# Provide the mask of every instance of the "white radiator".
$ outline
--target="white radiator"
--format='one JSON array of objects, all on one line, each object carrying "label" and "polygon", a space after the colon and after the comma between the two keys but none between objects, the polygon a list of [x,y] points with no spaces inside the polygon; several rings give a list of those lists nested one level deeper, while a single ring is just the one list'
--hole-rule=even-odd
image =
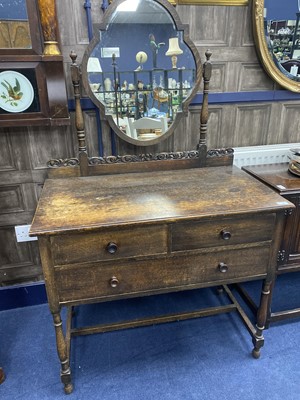
[{"label": "white radiator", "polygon": [[289,144],[267,145],[260,146],[242,147],[234,148],[234,159],[233,164],[240,168],[243,166],[248,165],[268,164],[275,163],[284,163],[289,161],[288,157],[290,154],[289,150],[295,148],[300,148],[300,143],[287,143]]}]

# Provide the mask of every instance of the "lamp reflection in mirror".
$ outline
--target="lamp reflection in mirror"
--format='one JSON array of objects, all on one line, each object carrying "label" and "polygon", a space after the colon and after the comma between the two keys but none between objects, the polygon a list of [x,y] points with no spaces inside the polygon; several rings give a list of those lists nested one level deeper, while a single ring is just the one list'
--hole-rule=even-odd
[{"label": "lamp reflection in mirror", "polygon": [[147,61],[148,57],[146,53],[142,51],[139,51],[136,55],[136,60],[139,64],[139,65],[135,71],[139,71],[143,69],[143,65],[141,64],[143,64]]},{"label": "lamp reflection in mirror", "polygon": [[180,49],[179,44],[178,37],[174,37],[169,39],[169,48],[167,52],[165,54],[166,56],[170,56],[172,61],[172,68],[175,69],[177,68],[177,55],[179,55],[183,53],[184,52]]},{"label": "lamp reflection in mirror", "polygon": [[92,74],[94,73],[96,74],[103,71],[102,70],[99,59],[96,57],[89,57],[87,65],[87,72],[90,73],[91,79],[90,85],[92,92],[98,92],[101,85],[100,82],[94,82],[94,80],[95,79],[97,79],[97,75],[95,75],[95,77],[93,80]]},{"label": "lamp reflection in mirror", "polygon": [[125,0],[124,2],[120,4],[117,8],[117,11],[122,12],[134,12],[137,10],[140,0]]}]

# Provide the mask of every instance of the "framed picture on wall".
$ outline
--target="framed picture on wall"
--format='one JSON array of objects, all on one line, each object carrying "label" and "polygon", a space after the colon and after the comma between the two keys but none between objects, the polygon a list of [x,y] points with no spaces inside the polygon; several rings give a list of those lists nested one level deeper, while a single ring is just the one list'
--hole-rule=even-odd
[{"label": "framed picture on wall", "polygon": [[0,114],[19,113],[23,113],[40,112],[40,106],[37,82],[34,69],[4,70],[0,70]]},{"label": "framed picture on wall", "polygon": [[[50,101],[53,93],[49,87],[46,66],[43,62],[6,62],[0,64],[0,126],[20,126],[64,124],[69,123],[69,119],[66,100],[64,108],[60,109],[61,114],[57,111],[55,111],[57,106],[54,104],[52,110]],[[56,118],[62,118],[67,121],[54,121],[51,116],[56,112]],[[64,85],[63,81],[57,84],[59,88],[60,84]]]},{"label": "framed picture on wall", "polygon": [[49,0],[43,3],[36,0],[16,0],[2,3],[0,9],[0,127],[43,125],[70,125],[66,87],[63,64],[63,57],[60,52],[58,40],[55,0]]}]

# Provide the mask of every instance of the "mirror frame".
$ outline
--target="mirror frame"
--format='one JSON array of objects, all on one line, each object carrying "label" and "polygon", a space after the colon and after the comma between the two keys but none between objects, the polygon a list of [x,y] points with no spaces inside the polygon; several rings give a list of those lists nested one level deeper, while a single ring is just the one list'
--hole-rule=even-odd
[{"label": "mirror frame", "polygon": [[295,81],[289,78],[283,73],[278,69],[270,55],[269,50],[267,44],[264,26],[264,0],[253,0],[252,18],[253,24],[253,31],[256,48],[259,57],[262,63],[264,68],[270,77],[281,86],[293,92],[300,93],[300,82]]},{"label": "mirror frame", "polygon": [[156,138],[148,140],[139,140],[128,136],[117,126],[113,119],[113,116],[105,113],[105,105],[95,97],[90,87],[88,78],[87,65],[90,55],[96,45],[101,43],[99,31],[105,31],[110,21],[113,14],[116,10],[119,4],[123,3],[125,0],[115,0],[108,8],[105,13],[101,24],[95,24],[94,29],[95,35],[85,51],[81,65],[82,81],[85,91],[91,100],[103,113],[110,126],[117,135],[123,140],[137,146],[148,146],[155,145],[167,139],[173,133],[182,117],[188,112],[188,108],[191,101],[196,94],[200,86],[202,78],[202,65],[199,53],[196,47],[189,37],[188,29],[188,25],[181,23],[179,16],[173,6],[166,0],[154,0],[163,7],[173,20],[177,31],[183,31],[183,38],[184,42],[189,48],[194,57],[196,73],[193,87],[189,95],[182,103],[182,111],[177,112],[176,116],[173,122],[166,132]]}]

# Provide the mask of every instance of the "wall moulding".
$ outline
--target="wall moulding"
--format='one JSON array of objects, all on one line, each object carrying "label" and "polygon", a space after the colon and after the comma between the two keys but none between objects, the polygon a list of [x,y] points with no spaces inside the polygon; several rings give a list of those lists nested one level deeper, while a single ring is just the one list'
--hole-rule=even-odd
[{"label": "wall moulding", "polygon": [[171,4],[186,5],[202,5],[221,6],[244,6],[248,5],[249,1],[250,0],[169,0]]}]

